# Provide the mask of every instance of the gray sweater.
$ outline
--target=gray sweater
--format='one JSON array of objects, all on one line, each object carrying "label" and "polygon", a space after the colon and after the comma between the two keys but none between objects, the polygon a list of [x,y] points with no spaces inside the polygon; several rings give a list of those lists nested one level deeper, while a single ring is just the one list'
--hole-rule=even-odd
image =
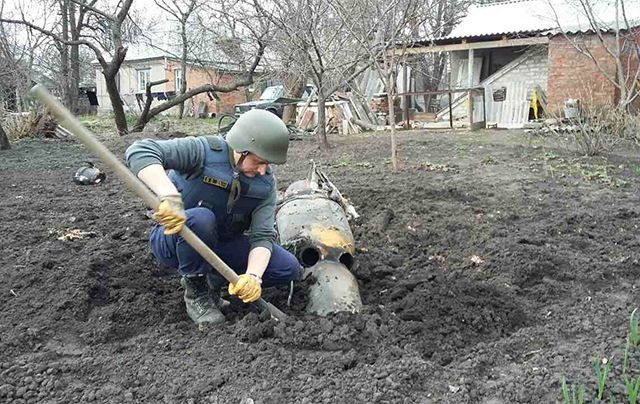
[{"label": "gray sweater", "polygon": [[[163,140],[144,139],[136,142],[129,147],[126,152],[126,159],[130,168],[135,175],[141,170],[150,165],[159,164],[167,170],[172,169],[184,175],[189,179],[194,178],[201,174],[204,162],[205,151],[201,142],[196,137],[188,137],[179,139]],[[262,247],[272,250],[276,237],[274,225],[275,221],[275,211],[277,196],[277,188],[275,184],[268,197],[259,204],[253,211],[251,215],[250,234],[251,248]]]}]

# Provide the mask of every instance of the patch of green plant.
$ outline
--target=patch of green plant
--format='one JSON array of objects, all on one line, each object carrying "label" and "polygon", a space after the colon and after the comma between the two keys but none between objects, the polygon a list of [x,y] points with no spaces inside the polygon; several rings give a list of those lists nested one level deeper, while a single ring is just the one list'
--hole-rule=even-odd
[{"label": "patch of green plant", "polygon": [[597,398],[601,401],[604,391],[604,389],[609,371],[611,367],[612,362],[607,359],[608,358],[603,358],[602,363],[598,358],[594,358],[593,365],[594,363],[594,368],[596,373],[597,387]]},{"label": "patch of green plant", "polygon": [[584,386],[581,385],[576,389],[574,385],[571,386],[571,393],[563,376],[561,379],[561,390],[564,404],[582,404],[584,401],[584,393],[585,391]]},{"label": "patch of green plant", "polygon": [[630,316],[629,324],[630,332],[630,339],[633,345],[634,351],[637,351],[638,345],[640,342],[639,328],[637,314],[639,308],[635,308],[632,312]]},{"label": "patch of green plant", "polygon": [[[638,369],[631,369],[630,364],[633,358],[632,353],[637,353],[638,331],[637,307],[631,313],[629,320],[629,328],[624,349],[623,356],[622,372],[619,379],[625,387],[626,396],[624,402],[631,404],[639,404],[638,399],[640,396],[640,377],[638,374]],[[610,373],[614,368],[612,359],[605,358],[601,360],[594,358],[593,363],[596,379],[596,395],[594,398],[598,400],[603,400],[605,389]],[[561,393],[564,404],[576,404],[584,402],[585,387],[581,385],[572,385],[570,390],[563,375],[561,378]],[[609,388],[609,402],[614,403],[615,401],[613,390]],[[636,345],[634,345],[634,339],[635,337]]]},{"label": "patch of green plant", "polygon": [[640,391],[640,376],[635,379],[631,378],[625,378],[625,386],[628,400],[629,404],[636,404]]},{"label": "patch of green plant", "polygon": [[[349,154],[341,154],[335,163],[331,164],[335,167],[347,167],[349,166],[367,168],[372,168],[373,164],[367,161],[357,161],[352,158]],[[386,158],[385,161],[386,164]],[[390,164],[390,158],[389,161]]]},{"label": "patch of green plant", "polygon": [[617,178],[612,178],[609,174],[609,170],[610,166],[602,165],[583,165],[581,170],[583,178],[589,181],[597,182],[605,184],[613,187],[618,188],[626,187],[629,183],[627,181]]},{"label": "patch of green plant", "polygon": [[125,116],[126,124],[127,122],[127,127],[130,128],[136,123],[138,118],[136,115],[129,113],[128,112]]},{"label": "patch of green plant", "polygon": [[628,336],[626,340],[626,344],[625,349],[623,355],[623,363],[622,374],[625,375],[628,367],[629,354],[630,346],[630,342],[631,338]]},{"label": "patch of green plant", "polygon": [[461,144],[457,144],[454,146],[454,150],[457,152],[464,152],[468,151],[469,148],[468,145]]},{"label": "patch of green plant", "polygon": [[543,160],[548,161],[554,160],[558,159],[559,156],[553,152],[545,152],[543,155]]}]

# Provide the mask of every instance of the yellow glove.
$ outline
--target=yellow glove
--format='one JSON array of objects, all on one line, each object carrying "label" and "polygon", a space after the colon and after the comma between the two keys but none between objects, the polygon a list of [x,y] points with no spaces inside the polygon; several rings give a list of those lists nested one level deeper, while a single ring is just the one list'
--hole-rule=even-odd
[{"label": "yellow glove", "polygon": [[186,219],[182,198],[180,194],[163,195],[160,199],[161,201],[156,211],[153,215],[153,219],[155,220],[164,227],[164,234],[169,235],[179,233],[182,229]]},{"label": "yellow glove", "polygon": [[248,274],[243,274],[239,276],[239,280],[234,284],[229,283],[228,290],[229,294],[233,295],[237,295],[242,301],[246,303],[250,303],[255,301],[259,299],[261,295],[261,283],[258,278]]}]

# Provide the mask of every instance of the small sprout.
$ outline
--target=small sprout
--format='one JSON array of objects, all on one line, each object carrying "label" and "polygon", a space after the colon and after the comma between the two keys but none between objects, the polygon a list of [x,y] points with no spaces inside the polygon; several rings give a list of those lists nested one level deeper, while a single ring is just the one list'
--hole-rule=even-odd
[{"label": "small sprout", "polygon": [[628,367],[628,363],[630,346],[630,342],[631,338],[628,336],[626,340],[626,344],[623,356],[623,363],[622,374],[625,375]]},{"label": "small sprout", "polygon": [[561,390],[564,404],[583,404],[584,400],[584,386],[579,386],[577,391],[575,390],[575,386],[572,385],[571,389],[571,393],[570,393],[564,377],[561,377]]},{"label": "small sprout", "polygon": [[627,396],[629,404],[636,404],[640,393],[640,376],[634,380],[633,378],[629,378],[625,376],[624,380],[627,393]]},{"label": "small sprout", "polygon": [[603,395],[608,373],[612,364],[605,356],[601,361],[597,358],[594,358],[594,368],[596,373],[597,385],[597,396],[600,401]]},{"label": "small sprout", "polygon": [[638,319],[636,315],[638,311],[638,308],[636,308],[632,311],[629,322],[630,334],[630,338],[634,348],[634,351],[636,351],[640,342],[639,328],[638,323]]}]

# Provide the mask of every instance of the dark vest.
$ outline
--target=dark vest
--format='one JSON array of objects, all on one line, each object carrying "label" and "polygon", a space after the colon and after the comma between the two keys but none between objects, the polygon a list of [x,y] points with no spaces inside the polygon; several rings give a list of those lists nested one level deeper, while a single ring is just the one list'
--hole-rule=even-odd
[{"label": "dark vest", "polygon": [[229,213],[228,208],[228,203],[234,175],[233,169],[229,161],[229,149],[226,141],[218,137],[197,137],[202,143],[205,150],[204,163],[201,173],[195,177],[188,177],[170,169],[169,176],[182,196],[185,209],[203,206],[213,211],[216,217],[218,235],[221,239],[230,238],[242,233],[249,228],[251,220],[251,213],[262,201],[268,198],[275,184],[270,168],[264,176],[258,175],[252,178],[240,173],[238,177],[240,184],[240,195]]}]

